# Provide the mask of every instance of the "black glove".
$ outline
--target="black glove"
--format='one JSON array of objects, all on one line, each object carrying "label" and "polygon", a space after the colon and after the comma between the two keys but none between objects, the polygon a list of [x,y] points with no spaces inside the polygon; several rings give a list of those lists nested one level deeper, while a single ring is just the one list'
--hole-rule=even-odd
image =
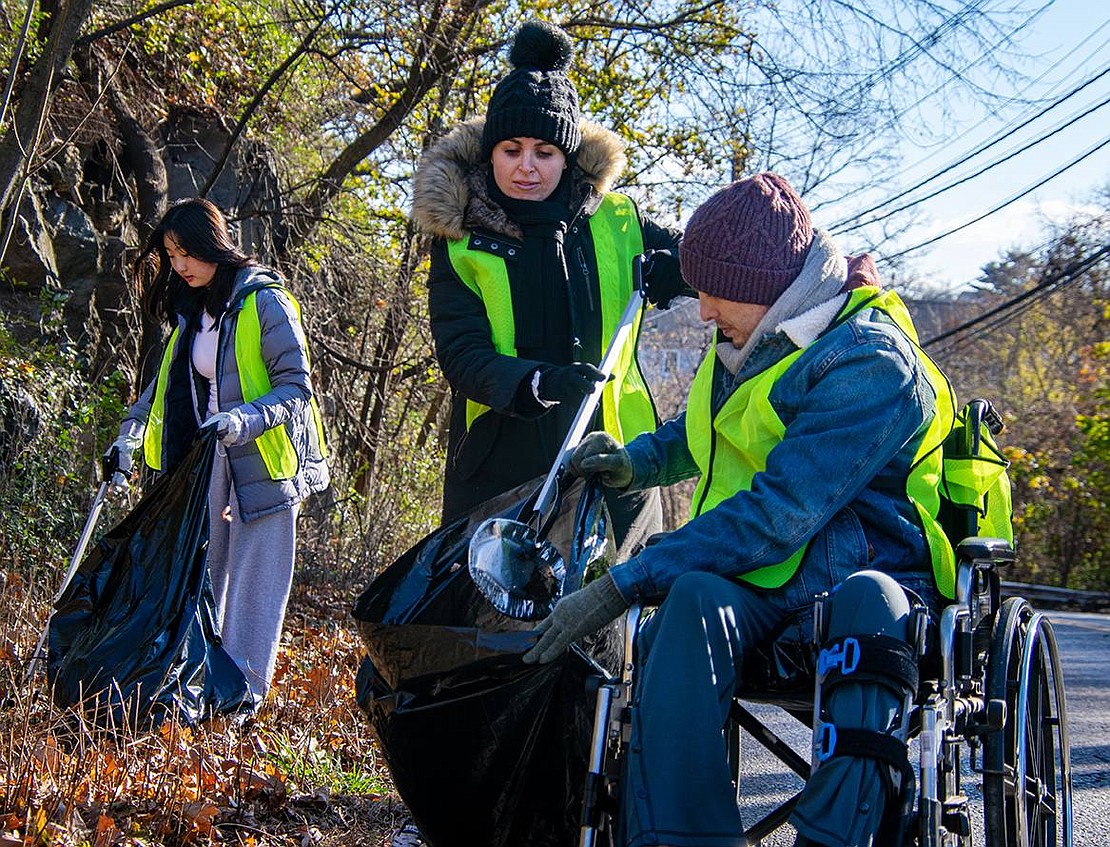
[{"label": "black glove", "polygon": [[625,488],[633,481],[634,471],[628,452],[610,434],[603,432],[593,432],[584,437],[572,454],[568,466],[568,471],[573,476],[587,478],[597,475],[604,486],[619,489]]},{"label": "black glove", "polygon": [[600,629],[625,611],[630,605],[620,593],[610,575],[606,574],[558,601],[550,615],[539,623],[536,631],[542,633],[538,642],[522,657],[524,662],[545,664],[559,658],[573,642]]},{"label": "black glove", "polygon": [[681,296],[696,296],[696,292],[686,284],[681,274],[677,251],[667,250],[648,251],[641,269],[641,283],[644,296],[654,305],[659,308],[667,308],[673,298]]},{"label": "black glove", "polygon": [[586,363],[575,363],[546,370],[541,375],[538,390],[539,399],[548,402],[578,402],[593,391],[596,383],[606,380],[605,374],[592,364]]}]

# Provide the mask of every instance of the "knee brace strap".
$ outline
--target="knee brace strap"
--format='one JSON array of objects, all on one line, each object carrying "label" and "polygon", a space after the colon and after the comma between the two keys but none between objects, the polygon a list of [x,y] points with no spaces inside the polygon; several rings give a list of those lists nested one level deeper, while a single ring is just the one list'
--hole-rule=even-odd
[{"label": "knee brace strap", "polygon": [[907,691],[916,692],[919,680],[916,650],[902,639],[878,635],[842,636],[825,642],[820,651],[817,666],[817,682],[826,691],[841,683],[878,683],[897,690],[899,694]]},{"label": "knee brace strap", "polygon": [[856,729],[837,729],[832,723],[824,723],[819,727],[816,749],[816,754],[819,761],[823,762],[835,756],[843,756],[873,759],[890,766],[901,772],[908,769],[912,772],[909,764],[907,743],[896,737],[878,730]]},{"label": "knee brace strap", "polygon": [[[885,807],[876,844],[902,844],[904,832],[912,812],[915,775],[909,760],[909,751],[906,742],[880,731],[861,729],[843,729],[838,732],[832,724],[822,724],[819,731],[817,757],[820,762],[836,756],[873,759],[883,766],[879,770],[888,801]],[[891,770],[901,776],[896,786]]]}]

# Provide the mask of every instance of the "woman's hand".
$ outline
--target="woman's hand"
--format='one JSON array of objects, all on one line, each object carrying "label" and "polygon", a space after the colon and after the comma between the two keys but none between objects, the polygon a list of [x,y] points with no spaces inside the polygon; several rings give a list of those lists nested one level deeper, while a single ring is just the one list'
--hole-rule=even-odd
[{"label": "woman's hand", "polygon": [[217,437],[224,446],[239,446],[250,440],[247,426],[237,408],[229,412],[219,412],[211,416],[204,421],[201,428],[215,427]]}]

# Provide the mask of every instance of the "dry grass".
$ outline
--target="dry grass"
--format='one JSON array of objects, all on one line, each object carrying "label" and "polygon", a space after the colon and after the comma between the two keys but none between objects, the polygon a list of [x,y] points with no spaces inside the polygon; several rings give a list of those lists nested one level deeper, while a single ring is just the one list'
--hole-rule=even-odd
[{"label": "dry grass", "polygon": [[59,710],[52,702],[41,678],[25,683],[22,661],[33,650],[42,618],[28,612],[36,606],[23,582],[10,572],[0,595],[0,812],[0,847],[43,845],[103,847],[118,845],[198,845],[220,843],[306,847],[359,844],[386,845],[405,816],[353,693],[360,648],[349,614],[350,599],[298,586],[291,603],[274,688],[262,710],[245,724],[219,718],[194,729],[168,722],[153,732],[107,731],[90,725],[78,710]]}]

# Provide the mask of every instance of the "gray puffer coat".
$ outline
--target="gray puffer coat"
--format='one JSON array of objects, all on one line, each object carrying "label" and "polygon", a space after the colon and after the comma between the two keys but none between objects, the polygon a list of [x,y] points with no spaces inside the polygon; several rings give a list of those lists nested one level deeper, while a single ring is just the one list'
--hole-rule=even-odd
[{"label": "gray puffer coat", "polygon": [[[295,505],[311,494],[327,488],[330,476],[311,409],[312,392],[306,339],[295,307],[276,273],[258,265],[238,271],[227,309],[221,319],[217,361],[218,404],[220,412],[236,410],[248,429],[249,441],[226,449],[241,516],[245,522]],[[162,469],[171,469],[187,450],[207,412],[208,382],[192,368],[190,353],[194,333],[184,316],[178,315],[178,333],[171,356],[162,435]],[[245,404],[234,353],[236,328],[245,299],[254,290],[260,328],[262,358],[272,386],[269,392]],[[286,479],[271,479],[255,441],[264,431],[284,425],[299,460],[295,475]],[[126,416],[119,434],[138,443],[147,425],[157,381],[155,376]]]}]

